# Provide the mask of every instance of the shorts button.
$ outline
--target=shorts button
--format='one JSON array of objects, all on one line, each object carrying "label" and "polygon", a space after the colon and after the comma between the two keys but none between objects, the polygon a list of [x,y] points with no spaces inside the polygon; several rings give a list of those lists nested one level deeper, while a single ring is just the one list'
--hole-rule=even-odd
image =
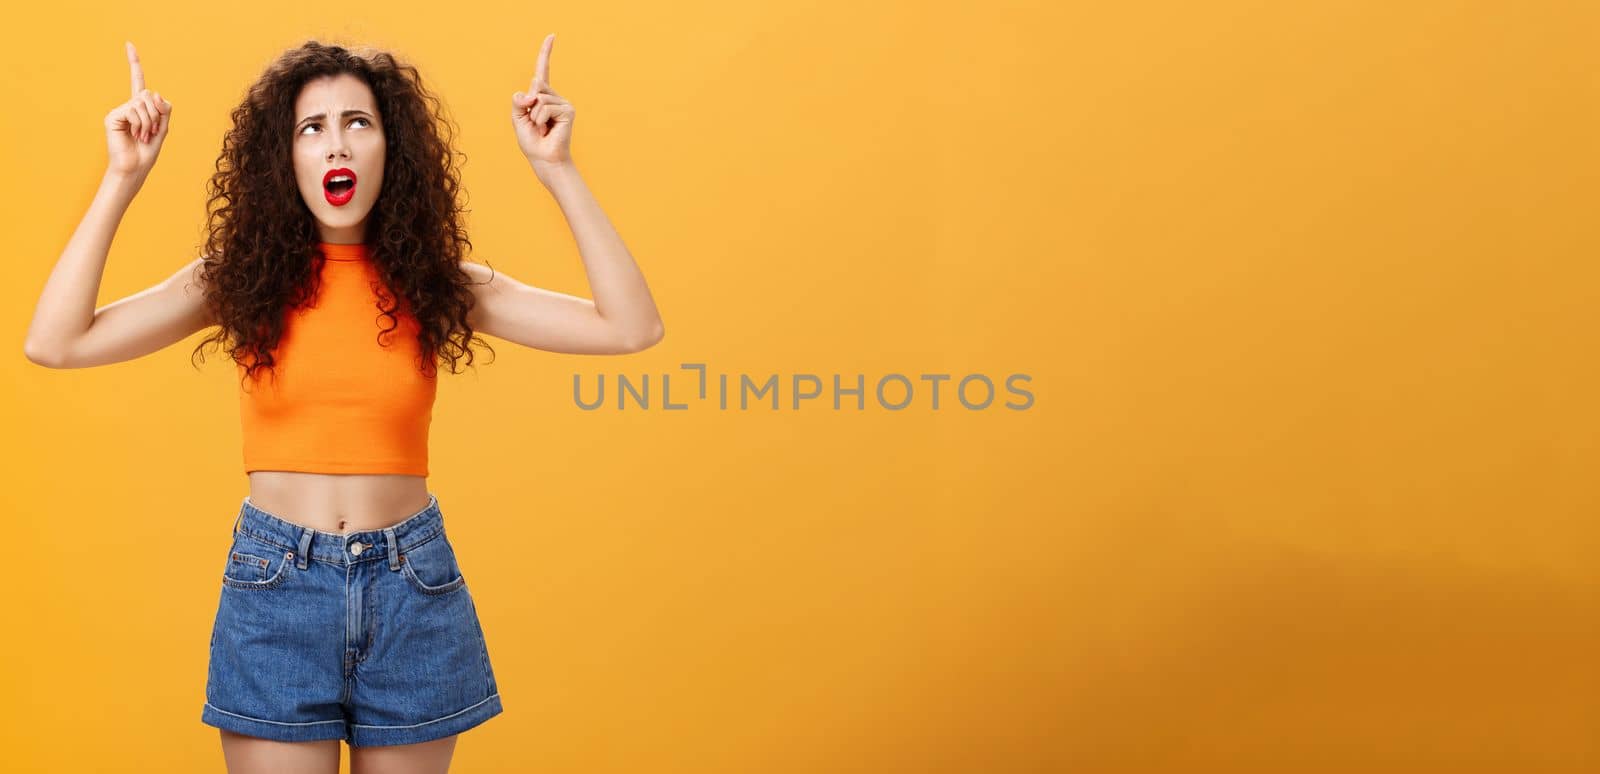
[{"label": "shorts button", "polygon": [[351,543],[350,550],[353,555],[360,555],[365,548],[365,544],[359,542]]}]

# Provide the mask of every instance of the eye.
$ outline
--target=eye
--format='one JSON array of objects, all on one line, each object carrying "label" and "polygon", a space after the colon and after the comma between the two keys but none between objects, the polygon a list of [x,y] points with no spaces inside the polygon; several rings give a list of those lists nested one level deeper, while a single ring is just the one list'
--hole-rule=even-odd
[{"label": "eye", "polygon": [[[304,135],[309,128],[321,126],[318,122],[313,122],[308,124],[300,130],[300,134]],[[351,119],[352,123],[356,121],[360,121],[367,126],[371,126],[370,121],[363,117],[356,117]]]}]

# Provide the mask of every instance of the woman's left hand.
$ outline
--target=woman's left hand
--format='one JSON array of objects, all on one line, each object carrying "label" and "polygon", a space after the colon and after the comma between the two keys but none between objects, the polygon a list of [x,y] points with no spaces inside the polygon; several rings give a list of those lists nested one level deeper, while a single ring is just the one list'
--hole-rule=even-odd
[{"label": "woman's left hand", "polygon": [[551,33],[544,41],[537,62],[536,71],[528,92],[514,92],[512,118],[518,143],[524,155],[536,167],[571,163],[570,144],[571,131],[576,109],[549,86],[549,60],[555,35]]}]

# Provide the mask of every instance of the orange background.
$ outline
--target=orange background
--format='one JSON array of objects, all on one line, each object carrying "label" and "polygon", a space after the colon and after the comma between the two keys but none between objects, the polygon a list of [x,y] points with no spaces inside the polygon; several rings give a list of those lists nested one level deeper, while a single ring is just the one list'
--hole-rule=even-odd
[{"label": "orange background", "polygon": [[[653,350],[620,358],[553,355],[493,339],[499,358],[440,385],[430,476],[479,606],[507,712],[462,737],[455,770],[569,772],[1580,772],[1600,767],[1600,588],[1596,572],[1596,158],[1597,12],[1576,2],[667,4],[386,3],[301,6],[31,4],[2,32],[7,236],[4,385],[7,628],[0,734],[15,771],[221,770],[216,730],[200,724],[207,646],[230,525],[245,492],[233,370],[220,353],[191,369],[193,339],[133,362],[56,372],[26,362],[21,345],[42,283],[92,197],[106,160],[102,116],[129,95],[123,39],[139,46],[148,81],[176,106],[161,161],[122,222],[99,294],[101,305],[154,284],[197,253],[204,191],[231,108],[271,56],[309,37],[383,45],[417,64],[460,122],[476,258],[531,284],[590,295],[561,212],[519,156],[508,119],[510,95],[528,84],[543,35],[557,32],[550,81],[578,110],[572,147],[580,169],[644,270],[669,331]],[[866,374],[867,410],[789,410],[579,411],[572,376],[675,373],[684,361],[733,375]],[[890,412],[873,404],[870,386],[885,373],[1007,374],[1031,374],[1032,409],[966,411],[951,397]]]}]

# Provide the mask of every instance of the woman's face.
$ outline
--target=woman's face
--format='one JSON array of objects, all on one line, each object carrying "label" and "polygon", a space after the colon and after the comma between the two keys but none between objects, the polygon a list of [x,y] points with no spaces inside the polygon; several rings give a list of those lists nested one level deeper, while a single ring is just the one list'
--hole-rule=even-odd
[{"label": "woman's face", "polygon": [[[386,140],[374,96],[364,81],[349,73],[315,79],[306,83],[295,101],[293,159],[299,192],[318,222],[322,242],[351,244],[365,242],[366,221],[381,189],[385,164]],[[355,184],[331,182],[339,176],[347,177]]]}]

